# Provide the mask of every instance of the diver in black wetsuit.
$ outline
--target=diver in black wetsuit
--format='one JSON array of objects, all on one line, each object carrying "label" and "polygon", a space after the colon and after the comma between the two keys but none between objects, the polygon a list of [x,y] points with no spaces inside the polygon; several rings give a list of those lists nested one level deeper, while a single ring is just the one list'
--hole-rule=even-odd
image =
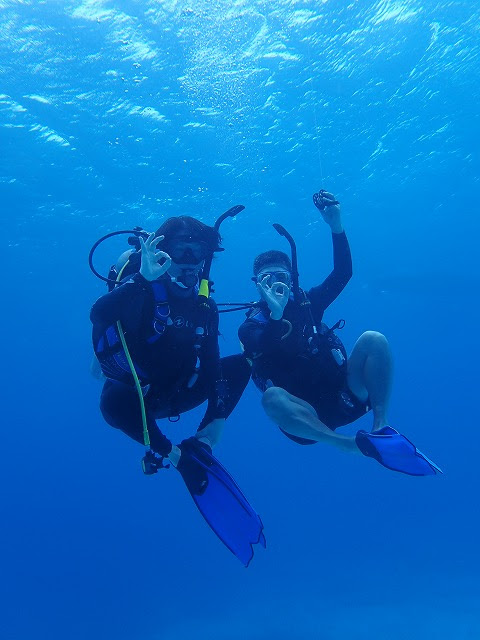
[{"label": "diver in black wetsuit", "polygon": [[[324,312],[343,290],[352,275],[352,264],[349,246],[343,228],[339,203],[332,194],[322,190],[313,196],[313,202],[332,231],[334,255],[334,269],[324,282],[305,293],[299,288],[295,242],[281,225],[274,225],[275,229],[288,240],[292,249],[292,262],[284,252],[271,251],[258,255],[254,262],[254,278],[262,300],[249,312],[247,319],[238,330],[247,357],[252,363],[252,379],[263,393],[262,404],[267,414],[289,438],[301,444],[313,444],[320,441],[328,442],[342,449],[372,457],[389,469],[416,476],[434,475],[441,472],[440,468],[423,454],[404,436],[388,425],[386,414],[391,385],[392,361],[387,339],[380,333],[369,330],[360,336],[348,358],[344,346],[334,332],[344,321],[339,322],[330,329],[322,322]],[[359,430],[355,436],[347,436],[336,433],[335,428],[351,423],[371,409],[373,414],[372,432]]]},{"label": "diver in black wetsuit", "polygon": [[122,280],[121,284],[99,299],[92,307],[93,341],[96,355],[107,378],[102,392],[100,406],[105,420],[140,443],[144,443],[140,402],[118,335],[116,322],[120,321],[142,388],[152,451],[169,458],[176,467],[180,457],[180,449],[171,443],[158,427],[155,420],[161,418],[178,419],[179,415],[208,400],[207,410],[195,437],[212,448],[220,437],[224,422],[237,403],[250,377],[250,368],[244,356],[238,355],[220,359],[218,343],[218,311],[213,300],[208,298],[208,318],[198,360],[195,347],[198,307],[197,286],[201,270],[208,253],[220,249],[220,236],[215,229],[187,216],[169,219],[145,240],[140,237],[141,263],[139,271]]},{"label": "diver in black wetsuit", "polygon": [[334,269],[324,282],[306,292],[315,324],[320,329],[314,343],[305,322],[305,314],[299,303],[291,298],[292,268],[290,258],[281,251],[271,251],[258,255],[254,263],[254,276],[262,299],[239,328],[239,336],[247,356],[253,363],[252,379],[263,393],[262,404],[267,414],[289,438],[301,444],[312,444],[318,441],[327,441],[345,450],[359,451],[355,438],[335,433],[336,428],[352,422],[371,409],[373,413],[373,432],[387,426],[386,414],[391,382],[392,361],[386,338],[378,332],[368,331],[361,335],[348,358],[344,346],[334,332],[322,323],[324,312],[343,290],[352,275],[352,264],[349,246],[342,224],[340,207],[331,194],[323,191],[314,195],[314,201],[324,220],[331,229],[334,254]]}]

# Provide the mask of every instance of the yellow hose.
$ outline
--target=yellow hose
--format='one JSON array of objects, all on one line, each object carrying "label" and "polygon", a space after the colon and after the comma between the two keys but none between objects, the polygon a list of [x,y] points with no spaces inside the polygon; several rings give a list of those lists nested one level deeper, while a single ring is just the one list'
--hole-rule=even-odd
[{"label": "yellow hose", "polygon": [[[143,433],[144,443],[145,447],[150,448],[150,440],[147,423],[145,404],[142,390],[139,379],[134,366],[125,338],[123,328],[120,321],[117,321],[117,327],[120,340],[132,374],[139,399],[142,417]],[[129,262],[128,260],[120,270],[116,279],[119,282],[125,269]]]}]

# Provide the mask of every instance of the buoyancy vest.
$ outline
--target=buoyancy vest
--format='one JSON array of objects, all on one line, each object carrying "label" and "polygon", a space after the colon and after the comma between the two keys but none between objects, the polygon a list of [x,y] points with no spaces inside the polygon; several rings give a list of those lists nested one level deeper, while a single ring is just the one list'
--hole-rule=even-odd
[{"label": "buoyancy vest", "polygon": [[[133,379],[129,365],[120,340],[118,324],[114,323],[107,328],[94,343],[94,350],[101,367],[103,373],[107,378],[128,384],[133,384]],[[166,330],[168,325],[172,323],[166,287],[164,283],[156,281],[152,283],[154,301],[154,311],[152,319],[150,335],[146,338],[147,343],[152,344],[159,340]],[[142,386],[148,384],[148,376],[135,361],[134,366]]]}]

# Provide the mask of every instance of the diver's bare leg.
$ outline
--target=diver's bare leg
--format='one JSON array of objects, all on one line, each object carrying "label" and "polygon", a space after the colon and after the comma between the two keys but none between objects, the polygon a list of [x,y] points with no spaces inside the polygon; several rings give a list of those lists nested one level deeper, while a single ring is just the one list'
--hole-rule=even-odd
[{"label": "diver's bare leg", "polygon": [[368,398],[372,408],[373,416],[373,423],[372,432],[377,430],[388,424],[386,416],[391,389],[392,373],[392,358],[388,342],[383,334],[373,331],[367,331],[360,336],[356,343],[348,360],[348,385],[350,389],[360,400],[364,401]]},{"label": "diver's bare leg", "polygon": [[264,393],[262,399],[263,408],[267,414],[282,430],[291,435],[319,442],[327,442],[345,451],[358,452],[354,437],[338,434],[330,429],[320,421],[314,409],[310,404],[291,394],[279,387],[270,387]]}]

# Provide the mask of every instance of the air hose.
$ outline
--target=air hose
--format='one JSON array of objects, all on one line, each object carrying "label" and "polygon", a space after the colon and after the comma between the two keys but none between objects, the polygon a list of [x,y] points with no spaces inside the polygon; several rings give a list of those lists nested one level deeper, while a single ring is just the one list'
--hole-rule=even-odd
[{"label": "air hose", "polygon": [[[142,419],[144,446],[150,450],[150,436],[149,436],[144,399],[141,385],[132,359],[126,342],[122,325],[119,319],[116,324],[121,343],[134,380],[136,390],[138,394]],[[121,280],[123,272],[129,262],[128,259],[124,266],[120,270],[116,279],[117,284]]]}]

